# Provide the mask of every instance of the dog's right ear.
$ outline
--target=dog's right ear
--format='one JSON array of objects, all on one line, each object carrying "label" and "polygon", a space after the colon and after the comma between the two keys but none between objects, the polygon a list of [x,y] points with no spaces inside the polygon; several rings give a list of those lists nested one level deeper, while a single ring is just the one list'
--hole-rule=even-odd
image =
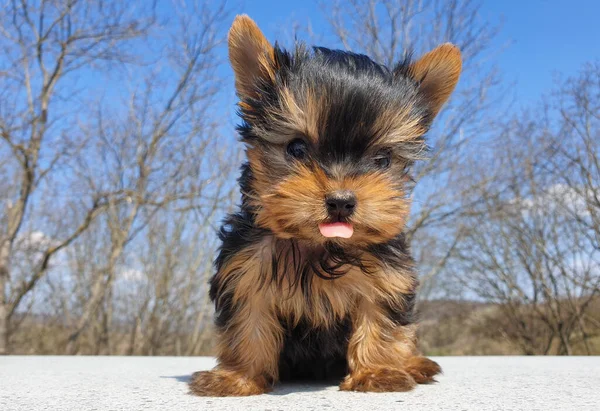
[{"label": "dog's right ear", "polygon": [[259,90],[257,86],[263,81],[274,82],[275,78],[275,67],[274,50],[272,46],[265,37],[254,21],[246,15],[238,15],[235,19],[229,31],[228,40],[229,58],[235,74],[235,85],[238,95],[242,100],[248,98],[256,98]]}]

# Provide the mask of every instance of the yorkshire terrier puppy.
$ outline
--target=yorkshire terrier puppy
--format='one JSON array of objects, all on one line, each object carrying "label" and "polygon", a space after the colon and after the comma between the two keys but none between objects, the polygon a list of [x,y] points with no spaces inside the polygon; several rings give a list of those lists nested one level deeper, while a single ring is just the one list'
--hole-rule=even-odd
[{"label": "yorkshire terrier puppy", "polygon": [[220,232],[222,243],[209,293],[216,306],[218,366],[211,371],[195,373],[189,385],[192,393],[203,396],[244,396],[267,393],[276,381],[301,378],[327,379],[340,378],[340,390],[381,392],[410,390],[417,384],[430,383],[441,370],[436,363],[420,355],[417,347],[413,314],[417,281],[413,263],[403,231],[409,215],[410,166],[425,152],[424,135],[457,84],[461,69],[461,54],[453,44],[443,44],[414,62],[406,60],[389,69],[360,54],[318,47],[311,50],[299,44],[292,53],[270,44],[250,17],[238,15],[229,32],[228,43],[242,121],[239,130],[247,155],[240,180],[242,199],[240,211],[227,218]]}]

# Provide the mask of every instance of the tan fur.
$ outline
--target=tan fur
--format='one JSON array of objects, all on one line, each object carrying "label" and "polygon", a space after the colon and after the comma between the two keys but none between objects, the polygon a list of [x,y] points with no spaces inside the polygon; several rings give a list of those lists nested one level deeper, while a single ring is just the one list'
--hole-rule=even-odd
[{"label": "tan fur", "polygon": [[[308,88],[302,91],[301,95],[294,95],[288,88],[284,87],[278,90],[279,96],[279,105],[270,107],[269,112],[270,121],[268,127],[263,127],[255,125],[254,129],[264,140],[277,144],[285,144],[295,138],[302,138],[315,143],[321,138],[322,128],[325,124],[323,119],[328,117],[330,107],[327,100],[327,96],[323,94],[319,95],[319,91]],[[411,114],[408,106],[403,110],[389,110],[381,112],[368,133],[376,138],[381,144],[388,145],[408,144],[415,143],[417,149],[423,149],[424,145],[418,139],[427,131],[420,119]],[[251,116],[251,107],[242,104],[242,108]]]},{"label": "tan fur", "polygon": [[405,364],[405,370],[414,378],[417,383],[422,384],[426,384],[430,383],[435,382],[434,376],[441,373],[441,367],[435,362],[425,357],[417,356],[408,359]]},{"label": "tan fur", "polygon": [[[222,291],[231,292],[234,296],[234,303],[255,307],[261,312],[255,317],[270,319],[275,314],[292,319],[294,324],[303,317],[309,319],[315,327],[329,326],[331,321],[339,320],[356,309],[364,310],[358,305],[361,299],[366,304],[375,304],[379,301],[393,300],[413,291],[416,284],[410,272],[405,275],[380,267],[375,258],[367,254],[363,256],[364,263],[373,270],[373,274],[367,275],[353,266],[345,275],[333,281],[325,280],[314,276],[311,283],[310,304],[306,302],[305,297],[299,287],[292,287],[296,278],[287,275],[281,285],[263,280],[271,278],[270,254],[278,251],[275,247],[288,247],[286,243],[280,242],[269,236],[257,246],[244,250],[217,275],[222,278],[229,277],[233,280],[228,282],[230,289]],[[244,323],[252,323],[253,315],[244,311],[240,317]],[[278,271],[290,270],[281,262]],[[243,328],[252,328],[256,325],[239,324]],[[276,325],[272,326],[277,335],[280,331]],[[270,350],[277,345],[267,344]]]},{"label": "tan fur", "polygon": [[261,262],[266,260],[264,253],[268,251],[264,245],[260,244],[255,247],[249,248],[237,254],[217,275],[230,280],[225,283],[229,286],[223,293],[233,295],[233,303],[240,307],[236,312],[227,328],[219,335],[217,351],[221,367],[233,370],[241,371],[250,378],[265,377],[270,380],[276,380],[278,375],[277,357],[282,345],[282,336],[283,330],[274,310],[272,302],[265,298],[263,294],[257,291],[262,266]]},{"label": "tan fur", "polygon": [[353,319],[353,332],[348,349],[348,360],[350,372],[340,386],[340,390],[386,392],[411,390],[417,383],[422,384],[434,382],[434,376],[442,371],[439,365],[433,361],[419,355],[416,345],[416,325],[398,326],[388,319],[381,307],[363,299]]},{"label": "tan fur", "polygon": [[326,220],[327,216],[324,204],[324,198],[329,193],[338,190],[351,190],[356,195],[358,207],[351,219],[355,231],[351,242],[356,245],[386,241],[398,235],[404,227],[410,210],[410,204],[402,189],[394,185],[384,174],[372,173],[353,178],[332,179],[327,177],[322,170],[299,166],[297,172],[277,185],[273,185],[271,177],[262,166],[254,167],[256,153],[251,153],[249,158],[253,168],[255,180],[254,186],[259,196],[254,203],[258,208],[256,224],[270,229],[281,238],[290,238],[294,235],[317,242],[325,241],[314,222]]},{"label": "tan fur", "polygon": [[454,89],[459,79],[462,68],[462,63],[460,50],[455,46],[449,43],[446,43],[429,52],[422,57],[411,66],[411,74],[420,84],[421,93],[424,93],[429,103],[433,116],[435,116],[450,96]]},{"label": "tan fur", "polygon": [[302,138],[308,141],[316,142],[319,137],[319,125],[322,114],[322,110],[325,105],[322,98],[317,98],[310,89],[304,91],[304,95],[300,96],[294,96],[289,89],[284,87],[279,90],[279,105],[270,107],[269,114],[270,122],[268,127],[264,128],[259,125],[255,125],[254,130],[265,140],[277,144],[284,144],[296,138]]},{"label": "tan fur", "polygon": [[257,79],[262,78],[273,81],[275,73],[274,50],[272,46],[265,37],[254,21],[246,15],[240,15],[236,17],[228,34],[228,38],[229,58],[235,74],[235,83],[238,94],[242,98],[249,98],[256,97],[257,90],[256,87]]},{"label": "tan fur", "polygon": [[319,127],[322,108],[326,105],[320,99],[316,97],[310,89],[304,90],[304,95],[297,99],[288,88],[284,88],[281,92],[282,111],[281,116],[286,119],[289,128],[296,130],[313,142],[317,141],[319,137]]},{"label": "tan fur", "polygon": [[415,330],[414,326],[401,327],[393,323],[378,304],[364,299],[358,308],[353,320],[353,334],[348,347],[348,359],[351,372],[357,370],[391,367],[400,368],[406,359],[417,354],[415,342]]},{"label": "tan fur", "polygon": [[230,396],[246,396],[263,394],[271,390],[271,386],[264,377],[250,378],[243,373],[233,370],[229,370],[217,368],[211,371],[195,372],[189,384],[190,390],[192,394],[200,396],[217,396],[221,397]]},{"label": "tan fur", "polygon": [[[219,327],[218,344],[218,366],[212,371],[196,373],[190,384],[191,393],[204,396],[236,396],[260,394],[269,391],[279,377],[279,357],[284,341],[284,328],[299,325],[301,320],[316,329],[328,329],[349,317],[352,328],[347,350],[349,373],[340,386],[342,390],[367,391],[408,391],[418,383],[429,383],[440,370],[436,363],[421,356],[416,347],[416,325],[400,326],[390,316],[390,308],[398,314],[412,307],[405,307],[405,297],[415,292],[416,284],[409,258],[391,267],[382,261],[369,245],[386,242],[398,236],[404,228],[410,209],[401,177],[404,171],[402,161],[394,161],[386,171],[373,171],[356,176],[348,165],[334,163],[326,174],[320,167],[286,158],[284,145],[295,138],[303,138],[313,147],[318,143],[331,105],[319,90],[305,89],[293,94],[286,86],[278,87],[277,107],[261,107],[261,114],[268,119],[252,125],[253,131],[272,144],[248,143],[247,154],[252,172],[251,192],[244,193],[255,214],[253,223],[273,232],[232,255],[221,264],[213,283],[216,288],[217,306],[229,304]],[[236,76],[236,87],[245,119],[252,123],[253,109],[248,101],[258,97],[260,82],[275,82],[277,71],[273,48],[253,21],[248,16],[237,16],[229,32],[229,56]],[[425,55],[411,67],[411,73],[418,82],[435,115],[455,87],[460,71],[460,54],[454,46],[444,45]],[[376,137],[374,146],[365,155],[373,155],[392,144],[402,145],[411,153],[404,158],[414,160],[423,145],[421,139],[426,127],[407,108],[383,110],[372,126],[366,125],[363,131]],[[324,239],[317,226],[328,219],[324,197],[338,190],[352,190],[357,200],[354,212],[348,219],[355,231],[351,239]],[[345,247],[363,251],[355,256],[361,260],[362,267],[340,267],[346,274],[334,280],[326,280],[310,270],[320,270],[306,263],[315,257],[325,255],[324,241],[333,241]],[[298,259],[309,271],[299,278]],[[294,259],[284,258],[272,259],[294,253]]]},{"label": "tan fur", "polygon": [[[267,236],[263,241],[238,253],[217,275],[227,286],[221,293],[233,295],[233,302],[237,307],[234,317],[219,336],[218,345],[219,366],[214,371],[197,374],[190,386],[196,395],[250,395],[267,391],[278,378],[277,360],[282,346],[283,330],[278,318],[287,318],[293,327],[302,318],[309,320],[314,327],[327,327],[349,315],[353,325],[353,332],[348,349],[348,361],[351,373],[340,389],[375,391],[402,391],[410,389],[417,382],[421,383],[433,381],[433,377],[439,370],[436,364],[426,359],[419,360],[415,342],[415,326],[398,326],[387,317],[381,303],[402,307],[404,295],[414,291],[416,285],[409,266],[404,274],[379,265],[376,258],[368,254],[363,255],[363,261],[371,272],[368,276],[356,268],[350,268],[345,275],[333,281],[324,280],[313,275],[308,303],[300,287],[292,287],[296,279],[292,276],[286,276],[281,284],[271,283],[271,268],[268,264],[271,253],[277,252],[276,247],[285,247],[289,244]],[[286,270],[282,265],[277,270]]]},{"label": "tan fur", "polygon": [[400,369],[386,368],[380,368],[375,370],[362,370],[347,376],[340,386],[340,390],[345,391],[374,392],[403,392],[412,390],[416,386],[416,382],[413,377],[404,370]]},{"label": "tan fur", "polygon": [[378,116],[371,129],[370,134],[376,137],[376,141],[383,145],[402,147],[404,151],[402,154],[407,158],[414,160],[423,159],[426,146],[422,141],[422,137],[427,130],[420,119],[410,115],[409,111],[383,110]]}]

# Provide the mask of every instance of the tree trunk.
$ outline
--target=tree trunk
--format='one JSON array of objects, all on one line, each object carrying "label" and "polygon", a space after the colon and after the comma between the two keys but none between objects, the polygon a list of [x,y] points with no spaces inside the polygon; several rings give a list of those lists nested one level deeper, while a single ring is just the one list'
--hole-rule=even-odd
[{"label": "tree trunk", "polygon": [[112,297],[113,299],[112,287],[110,287],[106,294],[105,298],[104,307],[101,314],[101,331],[99,341],[99,351],[100,355],[109,355],[114,354],[111,340],[112,322],[113,311],[112,308]]},{"label": "tree trunk", "polygon": [[112,286],[114,275],[115,266],[118,259],[122,253],[124,245],[124,241],[119,241],[119,243],[113,247],[109,260],[107,268],[98,272],[93,286],[91,295],[86,305],[75,330],[69,336],[66,350],[68,355],[73,355],[77,353],[77,341],[81,334],[87,327],[91,319],[104,299],[107,292]]},{"label": "tree trunk", "polygon": [[7,355],[9,352],[9,344],[8,342],[9,332],[8,303],[7,290],[7,286],[9,274],[9,265],[10,243],[5,240],[0,249],[0,355]]},{"label": "tree trunk", "polygon": [[139,334],[141,326],[141,321],[139,316],[138,315],[135,319],[131,332],[129,342],[129,347],[128,347],[126,355],[134,355],[136,352],[137,335]]},{"label": "tree trunk", "polygon": [[97,309],[103,298],[105,293],[108,281],[102,272],[99,272],[96,278],[93,286],[91,295],[75,329],[69,336],[66,350],[67,354],[72,355],[77,354],[78,348],[78,340],[82,332],[86,329],[89,324],[93,314],[95,314]]}]

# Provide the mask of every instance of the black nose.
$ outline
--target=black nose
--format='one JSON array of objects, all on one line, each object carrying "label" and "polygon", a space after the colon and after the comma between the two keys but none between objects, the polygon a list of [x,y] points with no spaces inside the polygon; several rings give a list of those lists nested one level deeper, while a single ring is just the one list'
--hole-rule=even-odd
[{"label": "black nose", "polygon": [[347,191],[340,191],[334,192],[328,195],[325,200],[327,209],[330,216],[334,218],[347,217],[351,215],[354,211],[356,206],[357,201],[355,196],[352,192],[345,190]]}]

